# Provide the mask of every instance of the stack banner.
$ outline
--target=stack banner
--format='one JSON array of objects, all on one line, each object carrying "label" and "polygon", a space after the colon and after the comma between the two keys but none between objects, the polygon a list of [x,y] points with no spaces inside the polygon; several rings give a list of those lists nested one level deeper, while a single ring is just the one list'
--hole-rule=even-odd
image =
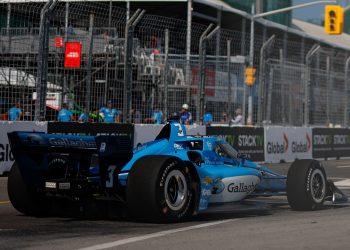
[{"label": "stack banner", "polygon": [[334,128],[313,128],[313,158],[322,158],[337,157],[335,158],[344,157],[350,157],[350,129]]},{"label": "stack banner", "polygon": [[27,122],[23,121],[15,122],[2,121],[0,124],[0,129],[1,133],[0,134],[0,175],[4,174],[5,172],[9,172],[13,164],[14,160],[9,143],[7,134],[10,132],[16,131],[39,132],[47,132],[47,122]]},{"label": "stack banner", "polygon": [[[148,142],[154,140],[161,130],[163,128],[164,124],[159,125],[151,124],[135,124],[134,127],[134,146]],[[195,125],[186,125],[187,136],[188,135],[194,135],[192,136],[199,135],[206,135],[206,130],[205,126]]]},{"label": "stack banner", "polygon": [[264,146],[264,128],[246,127],[216,127],[207,127],[207,135],[218,135],[224,137],[227,142],[237,150],[241,153],[248,155],[249,159],[255,161],[265,161]]},{"label": "stack banner", "polygon": [[265,162],[270,163],[288,162],[292,162],[296,159],[312,159],[312,128],[292,127],[265,127]]}]

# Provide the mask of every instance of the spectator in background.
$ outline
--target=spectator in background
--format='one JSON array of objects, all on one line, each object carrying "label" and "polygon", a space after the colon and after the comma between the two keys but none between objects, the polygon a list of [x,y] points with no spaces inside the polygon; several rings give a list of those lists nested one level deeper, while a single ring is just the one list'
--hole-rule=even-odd
[{"label": "spectator in background", "polygon": [[230,124],[231,126],[238,125],[243,125],[243,119],[242,112],[240,108],[238,108],[235,110],[235,114],[234,119],[231,119]]},{"label": "spectator in background", "polygon": [[60,122],[69,122],[73,120],[73,115],[71,111],[67,108],[67,104],[65,103],[63,103],[62,107],[58,114],[57,120]]},{"label": "spectator in background", "polygon": [[16,101],[14,106],[13,107],[9,109],[8,114],[9,121],[16,121],[20,120],[20,118],[22,114],[22,110],[20,108],[20,102],[18,101]]},{"label": "spectator in background", "polygon": [[161,124],[163,123],[163,114],[161,110],[156,106],[153,112],[152,111],[152,115],[151,118],[146,118],[145,121],[146,123]]},{"label": "spectator in background", "polygon": [[180,123],[187,125],[191,125],[192,123],[192,116],[190,112],[188,111],[189,109],[189,105],[187,104],[183,104],[182,107],[180,114]]},{"label": "spectator in background", "polygon": [[203,117],[203,125],[207,126],[211,126],[211,125],[213,121],[213,115],[206,109],[206,105],[205,108],[205,113]]},{"label": "spectator in background", "polygon": [[79,122],[88,122],[88,118],[87,114],[83,112],[84,113],[81,113],[78,119]]},{"label": "spectator in background", "polygon": [[119,123],[119,112],[117,109],[113,108],[112,107],[112,102],[110,99],[107,103],[107,107],[103,107],[99,110],[100,114],[102,117],[104,122],[107,123]]},{"label": "spectator in background", "polygon": [[221,118],[220,123],[228,124],[229,122],[228,117],[226,112],[223,112]]}]

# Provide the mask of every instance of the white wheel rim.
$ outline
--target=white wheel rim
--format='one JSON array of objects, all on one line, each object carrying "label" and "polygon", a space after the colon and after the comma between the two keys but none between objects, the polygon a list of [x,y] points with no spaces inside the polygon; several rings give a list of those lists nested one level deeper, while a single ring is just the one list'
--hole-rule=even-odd
[{"label": "white wheel rim", "polygon": [[167,205],[171,210],[176,211],[182,209],[185,204],[187,200],[187,195],[188,189],[185,177],[183,173],[181,171],[177,170],[172,170],[168,175],[165,181],[164,190],[165,200]]}]

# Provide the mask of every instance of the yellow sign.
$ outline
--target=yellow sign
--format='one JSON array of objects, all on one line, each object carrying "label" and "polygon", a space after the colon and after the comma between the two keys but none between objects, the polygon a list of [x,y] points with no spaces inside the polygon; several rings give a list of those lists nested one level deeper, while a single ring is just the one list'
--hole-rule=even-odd
[{"label": "yellow sign", "polygon": [[325,18],[324,23],[325,31],[327,34],[334,35],[338,35],[342,34],[343,30],[344,22],[344,10],[341,6],[337,5],[329,5],[325,7]]},{"label": "yellow sign", "polygon": [[254,85],[256,79],[255,78],[256,69],[254,67],[248,66],[250,67],[246,67],[245,72],[245,83],[247,86],[251,86]]}]

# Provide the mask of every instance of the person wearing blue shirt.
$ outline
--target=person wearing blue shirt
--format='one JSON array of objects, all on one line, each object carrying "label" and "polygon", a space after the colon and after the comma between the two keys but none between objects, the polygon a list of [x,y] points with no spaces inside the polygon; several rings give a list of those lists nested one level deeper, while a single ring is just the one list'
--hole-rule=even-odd
[{"label": "person wearing blue shirt", "polygon": [[57,120],[60,122],[69,122],[73,120],[73,115],[71,111],[67,109],[67,104],[65,103],[62,105],[62,109],[59,111]]},{"label": "person wearing blue shirt", "polygon": [[212,124],[213,120],[213,116],[210,112],[206,110],[206,111],[203,117],[203,124],[206,126],[210,126]]},{"label": "person wearing blue shirt", "polygon": [[20,117],[22,113],[22,110],[20,108],[20,102],[18,101],[16,101],[14,106],[13,107],[9,109],[8,114],[9,120],[12,121],[16,121],[20,120]]},{"label": "person wearing blue shirt", "polygon": [[152,113],[152,114],[151,118],[146,118],[145,121],[146,123],[161,124],[163,123],[163,114],[161,110],[156,107]]},{"label": "person wearing blue shirt", "polygon": [[106,123],[118,123],[119,121],[119,113],[117,109],[112,108],[112,102],[108,100],[107,107],[102,107],[99,111],[103,118],[103,121]]},{"label": "person wearing blue shirt", "polygon": [[155,125],[156,124],[162,124],[163,114],[161,110],[156,110],[153,112],[153,117]]},{"label": "person wearing blue shirt", "polygon": [[88,115],[87,117],[86,113],[81,113],[78,120],[80,122],[88,122]]},{"label": "person wearing blue shirt", "polygon": [[191,125],[192,123],[192,116],[190,112],[188,111],[189,107],[189,105],[188,104],[184,104],[183,103],[182,108],[180,115],[180,123],[187,125]]}]

